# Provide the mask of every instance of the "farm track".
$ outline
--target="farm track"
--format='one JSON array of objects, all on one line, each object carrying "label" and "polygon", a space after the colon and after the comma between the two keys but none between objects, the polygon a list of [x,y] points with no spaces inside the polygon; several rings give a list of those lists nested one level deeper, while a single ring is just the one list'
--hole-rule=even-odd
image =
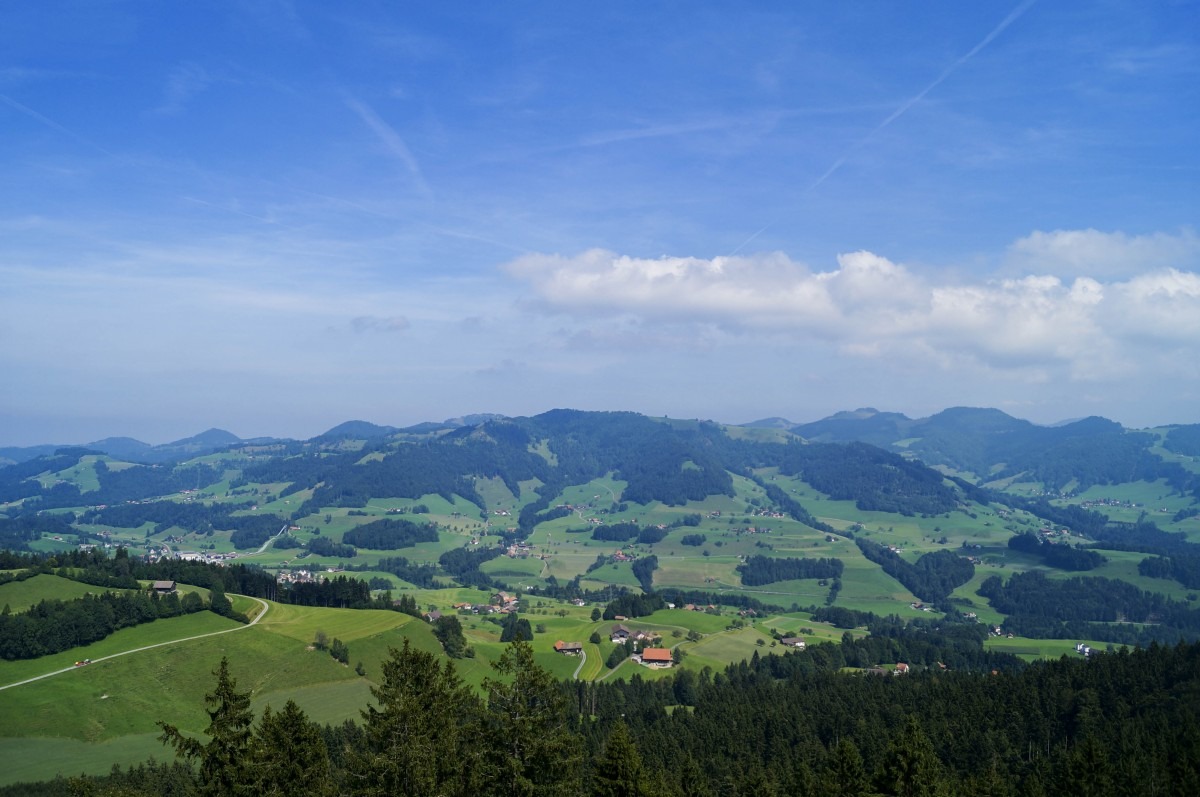
[{"label": "farm track", "polygon": [[[91,664],[97,663],[123,656],[156,648],[228,633],[244,630],[257,624],[269,612],[269,604],[264,600],[257,598],[250,598],[256,601],[262,606],[262,610],[247,624],[232,628],[168,641],[140,647],[105,656],[92,660]],[[23,685],[68,672],[73,672],[83,668],[76,666],[72,666],[9,684],[0,686],[0,691]]]}]

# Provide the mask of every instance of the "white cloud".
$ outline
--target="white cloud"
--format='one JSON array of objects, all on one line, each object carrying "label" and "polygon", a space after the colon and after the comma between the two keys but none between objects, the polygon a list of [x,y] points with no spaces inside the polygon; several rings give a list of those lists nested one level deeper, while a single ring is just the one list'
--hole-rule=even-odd
[{"label": "white cloud", "polygon": [[[1200,273],[1160,267],[1126,279],[1044,273],[1017,278],[951,282],[937,275],[921,275],[874,253],[862,251],[838,256],[836,269],[817,272],[780,254],[706,259],[682,257],[637,258],[592,249],[574,257],[529,254],[507,265],[509,275],[528,283],[549,311],[616,317],[627,323],[695,323],[778,344],[805,345],[824,342],[843,355],[940,364],[947,368],[966,366],[1017,373],[1039,381],[1057,377],[1090,380],[1135,368],[1166,355],[1200,356]],[[1188,236],[1107,237],[1126,241],[1125,257],[1188,247]],[[1069,241],[1082,241],[1083,248],[1095,248],[1098,232],[1060,233],[1026,238],[1027,246],[1053,251],[1070,251]],[[589,331],[589,340],[623,340],[623,334],[599,338]]]},{"label": "white cloud", "polygon": [[1008,251],[1008,266],[1027,272],[1033,271],[1098,277],[1111,276],[1127,276],[1165,268],[1192,269],[1200,268],[1200,238],[1192,229],[1185,229],[1175,234],[1158,232],[1146,235],[1130,235],[1120,232],[1107,233],[1092,229],[1080,230],[1056,230],[1052,232],[1036,231],[1012,244]]}]

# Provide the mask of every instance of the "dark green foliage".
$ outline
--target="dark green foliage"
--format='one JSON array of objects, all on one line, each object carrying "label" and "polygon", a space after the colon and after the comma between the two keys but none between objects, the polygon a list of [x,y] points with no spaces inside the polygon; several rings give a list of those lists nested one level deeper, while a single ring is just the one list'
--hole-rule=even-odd
[{"label": "dark green foliage", "polygon": [[836,500],[854,500],[859,510],[893,512],[906,515],[938,514],[954,510],[958,505],[957,493],[945,484],[941,474],[924,465],[862,443],[852,443],[847,445],[821,444],[778,446],[774,457],[782,473],[800,477],[817,489]]},{"label": "dark green foliage", "polygon": [[687,535],[683,535],[679,542],[684,545],[698,547],[704,545],[708,538],[703,534],[689,534]]},{"label": "dark green foliage", "polygon": [[495,582],[480,569],[484,563],[498,557],[504,552],[499,546],[475,549],[457,548],[444,552],[439,558],[439,564],[444,571],[464,586],[473,586],[484,589],[496,586]]},{"label": "dark green foliage", "polygon": [[867,612],[834,606],[812,608],[812,617],[815,622],[829,622],[838,628],[847,629],[852,629],[867,625],[879,619],[877,615],[871,612]]},{"label": "dark green foliage", "polygon": [[376,704],[363,711],[364,733],[361,743],[351,747],[346,782],[350,794],[378,797],[425,797],[432,795],[463,797],[479,794],[484,774],[479,753],[492,742],[482,742],[482,707],[478,698],[462,683],[449,660],[442,664],[435,655],[414,649],[406,638],[400,650],[392,649],[383,666],[382,684],[371,689]]},{"label": "dark green foliage", "polygon": [[902,797],[938,797],[942,795],[949,797],[948,786],[942,774],[942,765],[928,737],[915,716],[910,716],[903,733],[892,740],[878,784],[886,794]]},{"label": "dark green foliage", "polygon": [[334,638],[330,645],[330,656],[343,665],[348,665],[349,657],[349,650],[347,645],[337,638]]},{"label": "dark green foliage", "polygon": [[36,511],[88,504],[94,506],[105,504],[112,506],[177,493],[185,489],[200,489],[219,481],[222,475],[220,470],[203,464],[177,468],[159,465],[131,467],[119,470],[109,470],[102,460],[94,465],[100,488],[88,492],[85,499],[76,486],[65,482],[44,489],[30,477],[40,473],[61,471],[77,465],[82,456],[98,453],[79,449],[63,450],[51,457],[41,457],[21,464],[0,469],[0,504],[24,498],[27,502],[26,509]]},{"label": "dark green foliage", "polygon": [[525,642],[514,642],[494,665],[498,677],[484,681],[488,709],[485,720],[489,742],[483,749],[489,765],[489,793],[501,797],[568,795],[577,792],[583,753],[580,737],[575,733],[569,720],[567,697],[552,677],[534,662],[532,648]]},{"label": "dark green foliage", "polygon": [[954,589],[970,580],[974,574],[974,565],[967,559],[947,550],[938,551],[922,555],[915,564],[910,564],[888,548],[860,537],[854,540],[866,558],[880,565],[884,571],[896,579],[923,601],[936,602],[945,600]]},{"label": "dark green foliage", "polygon": [[160,500],[141,503],[116,505],[88,511],[81,516],[80,522],[129,528],[136,528],[148,522],[156,523],[152,533],[159,534],[175,526],[190,533],[205,534],[214,531],[232,531],[231,540],[236,548],[257,547],[281,530],[286,524],[283,518],[273,514],[238,514],[249,509],[251,503],[231,504],[205,504],[197,502],[185,503],[169,500]]},{"label": "dark green foliage", "polygon": [[867,775],[863,763],[862,757],[853,741],[843,738],[836,745],[829,756],[822,783],[822,793],[831,797],[867,797],[869,792]]},{"label": "dark green foliage", "polygon": [[641,529],[636,523],[628,522],[609,524],[596,526],[592,533],[592,539],[600,541],[625,542],[635,539],[641,533]]},{"label": "dark green foliage", "polygon": [[658,559],[656,555],[649,555],[638,559],[634,561],[631,568],[634,577],[638,579],[640,585],[645,592],[649,593],[653,591],[652,578],[653,580],[653,572],[658,568]]},{"label": "dark green foliage", "polygon": [[351,545],[334,542],[328,538],[319,536],[311,538],[306,546],[309,551],[315,555],[322,556],[344,558],[356,558],[357,550]]},{"label": "dark green foliage", "polygon": [[441,643],[446,654],[451,658],[462,658],[467,655],[467,643],[463,633],[461,624],[458,618],[452,615],[446,615],[438,618],[433,624],[433,634]]},{"label": "dark green foliage", "polygon": [[420,564],[415,564],[403,557],[384,557],[375,565],[364,565],[362,569],[382,570],[416,586],[429,589],[438,588],[443,585],[435,579],[438,569],[432,565]]},{"label": "dark green foliage", "polygon": [[618,615],[629,617],[639,617],[646,616],[666,607],[666,601],[661,595],[650,593],[643,595],[625,594],[615,599],[607,604],[602,614],[603,620],[612,620]]},{"label": "dark green foliage", "polygon": [[288,700],[281,712],[273,712],[268,704],[264,709],[251,744],[253,793],[267,797],[324,797],[335,793],[328,753],[319,728],[307,718],[294,701]]},{"label": "dark green foliage", "polygon": [[[159,596],[141,591],[132,593],[105,592],[95,595],[87,595],[71,601],[44,600],[21,614],[0,613],[0,657],[8,660],[34,658],[67,650],[103,639],[117,630],[153,621],[157,619],[203,610],[204,606],[196,594],[189,595],[193,600],[181,601],[178,595]],[[220,613],[220,605],[213,608]]]},{"label": "dark green foliage", "polygon": [[505,616],[502,625],[501,642],[505,643],[521,641],[532,641],[533,637],[532,629],[528,620],[520,617],[514,612]]},{"label": "dark green foliage", "polygon": [[381,550],[390,550],[414,546],[420,542],[436,542],[438,539],[436,526],[432,524],[416,524],[407,520],[386,518],[356,527],[343,534],[343,543],[363,548]]},{"label": "dark green foliage", "polygon": [[842,574],[844,566],[841,560],[834,558],[798,558],[784,557],[776,558],[757,555],[746,558],[745,562],[736,568],[745,586],[758,586],[786,580],[803,579],[820,579],[837,578]]},{"label": "dark green foliage", "polygon": [[656,526],[648,526],[642,528],[638,534],[637,539],[638,544],[656,544],[666,538],[669,529]]},{"label": "dark green foliage", "polygon": [[755,480],[765,491],[768,499],[794,519],[812,528],[828,533],[839,533],[831,526],[815,518],[797,501],[790,496],[780,487],[760,479]]},{"label": "dark green foliage", "polygon": [[1022,533],[1013,536],[1008,542],[1008,548],[1032,554],[1040,557],[1050,566],[1069,571],[1085,571],[1094,569],[1107,562],[1106,558],[1097,552],[1074,547],[1064,544],[1055,544],[1044,541],[1032,533]]},{"label": "dark green foliage", "polygon": [[0,548],[16,551],[29,550],[28,543],[37,540],[44,534],[50,535],[77,534],[76,529],[69,523],[73,516],[65,516],[45,514],[41,515],[27,515],[15,518],[0,517]]},{"label": "dark green foliage", "polygon": [[1190,555],[1176,554],[1169,557],[1148,557],[1139,563],[1138,570],[1141,575],[1158,578],[1170,578],[1191,589],[1200,589],[1200,555]]},{"label": "dark green foliage", "polygon": [[388,608],[377,599],[372,597],[369,583],[360,579],[339,575],[333,578],[318,581],[300,582],[292,584],[285,593],[286,602],[298,605],[327,607],[332,608]]},{"label": "dark green foliage", "polygon": [[[1142,591],[1126,582],[1096,577],[1075,577],[1063,580],[1049,579],[1040,570],[1014,574],[1005,584],[998,576],[990,576],[978,590],[1000,612],[1009,615],[1004,624],[1006,629],[1018,634],[1040,638],[1080,638],[1135,644],[1147,644],[1154,639],[1172,642],[1200,637],[1200,609],[1194,609],[1184,602],[1173,601],[1159,594]],[[1149,623],[1142,628],[1132,623]]]},{"label": "dark green foliage", "polygon": [[611,730],[604,744],[603,751],[592,766],[590,794],[596,797],[642,797],[649,794],[645,781],[645,775],[641,756],[630,735],[626,724],[621,720]]},{"label": "dark green foliage", "polygon": [[1164,448],[1172,452],[1188,456],[1200,456],[1200,423],[1176,427],[1168,432],[1163,443]]},{"label": "dark green foliage", "polygon": [[228,795],[254,795],[258,793],[254,786],[255,775],[251,760],[251,748],[253,714],[250,709],[250,692],[237,692],[236,681],[230,674],[228,661],[224,656],[214,674],[218,680],[213,691],[205,696],[210,723],[205,731],[207,743],[183,734],[174,726],[161,722],[157,723],[162,731],[160,741],[173,747],[180,756],[199,763],[200,794],[224,797]]}]

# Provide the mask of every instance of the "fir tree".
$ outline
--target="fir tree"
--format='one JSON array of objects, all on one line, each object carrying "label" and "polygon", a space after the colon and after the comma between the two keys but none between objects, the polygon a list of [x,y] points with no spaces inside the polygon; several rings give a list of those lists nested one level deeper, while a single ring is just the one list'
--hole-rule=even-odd
[{"label": "fir tree", "polygon": [[265,797],[323,797],[333,793],[328,752],[318,727],[310,721],[294,701],[288,700],[282,712],[274,713],[268,705],[264,710],[253,738],[253,762],[256,793]]},{"label": "fir tree", "polygon": [[615,725],[608,737],[602,754],[596,762],[593,769],[591,794],[597,797],[640,797],[645,794],[643,764],[641,757],[630,736],[628,728],[623,720]]},{"label": "fir tree", "polygon": [[352,794],[427,797],[476,794],[483,778],[480,763],[474,752],[478,745],[481,705],[470,689],[463,684],[449,660],[442,666],[437,655],[412,648],[406,638],[401,650],[391,649],[389,659],[383,663],[382,685],[370,689],[378,706],[369,706],[362,714],[366,726],[363,749],[350,751],[348,783]]},{"label": "fir tree", "polygon": [[580,739],[568,725],[568,701],[551,674],[535,663],[531,646],[522,640],[511,643],[493,667],[501,678],[484,680],[484,688],[488,695],[488,719],[491,724],[488,749],[492,764],[490,793],[500,797],[536,797],[572,794],[577,787],[582,754]]},{"label": "fir tree", "polygon": [[250,758],[253,715],[250,709],[250,692],[237,692],[236,682],[229,673],[228,659],[223,657],[216,672],[217,682],[214,691],[205,696],[210,723],[204,733],[210,738],[206,744],[183,734],[174,726],[161,722],[157,723],[162,730],[160,741],[173,746],[178,754],[200,763],[199,775],[202,795],[212,795],[222,797],[257,794],[250,766]]}]

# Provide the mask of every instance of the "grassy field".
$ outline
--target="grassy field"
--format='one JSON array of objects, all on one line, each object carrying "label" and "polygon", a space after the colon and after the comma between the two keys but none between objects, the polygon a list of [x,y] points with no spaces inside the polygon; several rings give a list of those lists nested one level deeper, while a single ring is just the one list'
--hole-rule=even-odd
[{"label": "grassy field", "polygon": [[39,574],[31,578],[0,585],[0,607],[7,606],[14,612],[22,612],[45,599],[71,600],[89,594],[112,591],[49,574]]},{"label": "grassy field", "polygon": [[[241,688],[250,689],[255,710],[293,699],[318,723],[359,718],[390,650],[407,640],[421,650],[441,651],[426,622],[390,611],[359,611],[273,605],[261,623],[248,629],[207,612],[124,630],[94,645],[34,661],[0,662],[0,686],[136,647],[234,628],[235,632],[131,654],[0,692],[0,784],[81,771],[104,772],[116,761],[125,764],[169,755],[155,740],[157,719],[196,733],[204,727],[203,698],[221,655],[227,656]],[[743,476],[733,476],[734,493],[676,506],[620,504],[626,484],[610,476],[565,489],[550,505],[570,504],[572,514],[537,526],[528,540],[533,556],[491,559],[482,569],[517,589],[581,577],[585,590],[640,589],[629,562],[607,562],[585,574],[599,556],[658,557],[653,585],[753,597],[782,611],[748,620],[726,607],[716,614],[673,609],[625,622],[631,628],[662,634],[662,645],[680,647],[687,670],[719,669],[759,653],[782,652],[771,634],[802,635],[812,643],[840,640],[845,631],[814,621],[804,608],[825,605],[830,588],[810,579],[744,586],[736,568],[747,556],[836,557],[845,564],[836,606],[910,618],[938,616],[910,608],[917,597],[861,554],[852,539],[824,534],[789,517],[774,517],[762,487]],[[1039,529],[1043,522],[1021,511],[1003,512],[973,504],[940,516],[912,517],[859,510],[853,502],[832,500],[804,482],[762,469],[756,475],[783,489],[821,521],[897,548],[909,563],[934,550],[963,551],[981,560],[972,579],[953,592],[959,609],[993,625],[1005,619],[975,592],[987,577],[1046,567],[1040,559],[1006,548],[1012,533]],[[352,563],[372,567],[383,557],[398,556],[425,563],[474,539],[496,543],[495,531],[515,525],[520,509],[534,499],[537,482],[521,483],[516,493],[498,479],[476,479],[487,512],[461,498],[375,499],[357,510],[329,506],[295,522],[301,542],[319,535],[338,542],[353,527],[388,516],[439,524],[438,541],[393,551],[360,550]],[[594,605],[579,607],[546,599],[525,598],[522,615],[534,628],[534,658],[557,678],[665,678],[671,674],[625,662],[613,672],[604,664],[615,645],[608,639],[613,623],[590,619]],[[1157,482],[1083,491],[1069,501],[1098,508],[1119,520],[1136,520],[1144,512],[1162,528],[1200,537],[1200,517],[1172,523],[1173,514],[1190,503]],[[307,491],[282,497],[283,483],[228,488],[246,462],[215,454],[205,461],[227,468],[225,481],[200,493],[202,501],[258,501],[256,511],[290,516],[310,495]],[[459,618],[474,656],[455,662],[461,677],[476,688],[494,674],[491,665],[504,653],[498,624],[482,616],[464,614]],[[18,612],[48,597],[72,598],[97,589],[53,576],[0,585],[0,604]],[[1108,564],[1083,575],[1116,578],[1183,601],[1190,592],[1172,581],[1145,578],[1136,571],[1143,554],[1104,551]],[[383,578],[422,607],[451,613],[453,604],[487,602],[487,593],[472,589],[418,590],[379,570],[346,575]],[[592,540],[594,524],[623,521],[671,526],[697,514],[653,545]],[[990,638],[986,645],[1027,659],[1073,655],[1078,641]],[[330,569],[340,561],[269,548],[244,560],[271,569],[306,563]],[[172,528],[148,538],[159,545],[170,534],[185,536],[176,549],[233,551],[227,532],[201,537]],[[87,490],[95,479],[95,457],[66,472],[41,475],[44,481],[68,480]],[[347,643],[351,660],[346,667],[311,645],[318,634]],[[141,548],[153,526],[132,529],[88,528],[112,532],[111,540]],[[584,660],[553,651],[557,640],[583,643]],[[74,540],[37,542],[44,551],[73,546]],[[256,610],[257,602],[234,596],[236,608]],[[1042,485],[1014,484],[1008,487],[1033,495]],[[683,536],[703,534],[703,545],[682,545]],[[1046,570],[1052,578],[1067,578],[1077,574]]]}]

